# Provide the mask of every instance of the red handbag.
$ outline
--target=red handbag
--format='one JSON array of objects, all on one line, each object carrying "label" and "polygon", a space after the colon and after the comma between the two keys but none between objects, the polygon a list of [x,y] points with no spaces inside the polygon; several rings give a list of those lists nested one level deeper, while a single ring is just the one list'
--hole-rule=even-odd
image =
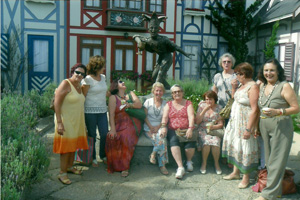
[{"label": "red handbag", "polygon": [[[283,177],[282,184],[282,195],[291,194],[296,193],[297,191],[293,176],[295,175],[293,171],[289,170],[285,170],[284,179]],[[255,192],[260,192],[266,187],[267,181],[267,169],[263,169],[263,170],[258,171],[257,182],[253,187],[252,185],[252,190]]]}]

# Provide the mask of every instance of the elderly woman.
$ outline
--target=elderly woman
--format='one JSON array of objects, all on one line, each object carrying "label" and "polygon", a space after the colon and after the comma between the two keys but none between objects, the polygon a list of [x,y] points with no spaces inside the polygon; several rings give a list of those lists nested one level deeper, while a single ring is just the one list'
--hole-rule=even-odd
[{"label": "elderly woman", "polygon": [[82,92],[80,84],[81,80],[85,77],[86,73],[86,69],[85,65],[79,63],[74,65],[71,69],[71,78],[63,80],[57,89],[55,93],[55,99],[54,103],[55,109],[55,132],[53,148],[53,152],[60,154],[60,172],[58,178],[62,183],[67,185],[71,184],[71,182],[66,173],[73,173],[79,175],[83,172],[73,167],[74,156],[77,149],[88,149],[88,146],[86,133],[84,115],[84,104],[85,98]]},{"label": "elderly woman", "polygon": [[[218,73],[214,76],[213,81],[213,85],[212,90],[217,93],[218,97],[218,104],[222,106],[222,107],[226,107],[225,106],[230,98],[230,97],[226,92],[228,90],[233,98],[235,91],[236,87],[237,89],[238,82],[236,79],[236,75],[234,74],[234,70],[231,68],[234,66],[235,62],[235,58],[229,53],[224,53],[219,59],[219,65],[222,66],[223,70],[221,73]],[[228,119],[225,120],[225,125],[227,125],[228,121]]]},{"label": "elderly woman", "polygon": [[162,137],[161,130],[161,122],[163,113],[163,109],[166,104],[166,101],[162,99],[162,97],[165,91],[163,83],[157,82],[153,84],[152,88],[153,98],[147,99],[144,103],[144,108],[145,106],[147,112],[147,116],[145,120],[144,128],[145,134],[149,139],[151,139],[153,146],[154,146],[153,151],[150,156],[150,161],[152,164],[156,164],[156,156],[158,159],[158,163],[162,174],[167,175],[168,173],[167,168],[166,170],[165,164],[168,163],[168,158],[167,145],[165,137]]},{"label": "elderly woman", "polygon": [[[207,159],[211,150],[214,160],[216,173],[219,175],[222,174],[222,171],[219,164],[220,151],[220,147],[221,139],[217,136],[208,135],[207,130],[211,131],[223,128],[223,120],[220,119],[219,111],[223,108],[216,103],[218,99],[217,94],[213,91],[208,91],[203,95],[204,101],[199,102],[198,111],[196,117],[196,124],[200,124],[199,129],[199,134],[202,145],[202,164],[200,170],[201,174],[206,174]],[[207,128],[212,122],[213,124]]]},{"label": "elderly woman", "polygon": [[258,104],[261,112],[259,127],[264,143],[265,156],[266,166],[268,171],[267,184],[258,200],[262,200],[266,199],[271,200],[276,199],[278,195],[281,195],[282,186],[282,182],[292,142],[293,134],[293,123],[290,115],[295,114],[299,112],[299,107],[296,95],[289,83],[285,81],[284,71],[278,60],[272,59],[267,61],[261,69],[258,78],[264,84],[261,84],[260,93]]},{"label": "elderly woman", "polygon": [[[105,146],[106,136],[108,131],[107,108],[106,101],[107,87],[105,75],[103,74],[105,70],[105,61],[104,57],[96,55],[90,58],[89,62],[87,65],[87,72],[88,74],[84,80],[82,80],[82,87],[83,93],[86,97],[85,104],[85,121],[89,136],[94,138],[94,147],[95,145],[97,136],[96,129],[97,127],[100,135],[100,140],[99,155],[102,160],[106,163]],[[93,155],[93,160],[92,165],[97,168],[98,164],[96,157],[96,148],[94,148]]]},{"label": "elderly woman", "polygon": [[240,179],[240,171],[244,174],[242,180],[237,187],[241,189],[247,188],[249,184],[249,173],[257,169],[259,158],[258,142],[254,135],[258,123],[257,118],[259,110],[257,105],[259,89],[257,85],[252,79],[253,69],[251,65],[245,62],[238,65],[235,69],[238,81],[240,82],[240,86],[235,93],[234,98],[235,100],[232,106],[230,119],[225,131],[224,137],[223,139],[222,156],[227,158],[228,162],[234,165],[233,172],[229,175],[222,178],[226,180]]},{"label": "elderly woman", "polygon": [[[112,95],[109,98],[109,114],[110,130],[106,139],[106,145],[107,165],[107,169],[109,173],[113,173],[115,171],[122,171],[121,176],[126,178],[129,174],[130,162],[132,158],[134,152],[135,146],[138,141],[138,136],[141,130],[141,121],[135,118],[130,117],[125,111],[126,108],[141,108],[142,104],[137,96],[131,91],[127,94],[125,94],[126,87],[124,82],[120,80],[114,80],[111,84],[110,91]],[[129,102],[134,101],[131,103]]]},{"label": "elderly woman", "polygon": [[[161,133],[164,138],[168,133],[168,139],[171,147],[171,151],[174,158],[178,166],[178,168],[175,177],[180,179],[185,175],[185,170],[183,166],[180,145],[179,139],[177,137],[175,130],[180,129],[187,129],[186,136],[188,138],[192,138],[194,126],[194,110],[191,101],[187,100],[183,98],[183,88],[179,85],[175,84],[170,89],[172,93],[173,100],[168,102],[164,109],[161,127],[162,128]],[[193,171],[192,159],[195,151],[195,141],[191,142],[186,142],[183,144],[185,151],[187,162],[187,171]],[[167,128],[167,123],[168,125],[168,131]]]}]

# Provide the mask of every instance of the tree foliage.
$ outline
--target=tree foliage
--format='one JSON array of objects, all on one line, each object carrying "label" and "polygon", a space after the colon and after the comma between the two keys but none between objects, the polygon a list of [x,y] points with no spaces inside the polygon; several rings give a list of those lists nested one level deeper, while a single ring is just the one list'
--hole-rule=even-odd
[{"label": "tree foliage", "polygon": [[276,37],[279,25],[279,21],[275,21],[277,22],[273,25],[271,37],[269,39],[266,43],[266,49],[264,50],[263,51],[265,55],[266,60],[273,58],[275,58],[275,52],[274,54],[275,46],[278,44],[277,37]]},{"label": "tree foliage", "polygon": [[212,22],[212,23],[217,29],[219,33],[228,43],[228,51],[235,56],[236,60],[236,65],[247,60],[248,50],[247,43],[254,38],[254,34],[260,22],[259,20],[255,20],[252,16],[259,7],[263,1],[257,0],[245,10],[246,0],[229,0],[227,4],[224,7],[220,2],[216,1],[217,9],[212,6],[208,8],[211,12],[211,15],[206,15],[205,17]]}]

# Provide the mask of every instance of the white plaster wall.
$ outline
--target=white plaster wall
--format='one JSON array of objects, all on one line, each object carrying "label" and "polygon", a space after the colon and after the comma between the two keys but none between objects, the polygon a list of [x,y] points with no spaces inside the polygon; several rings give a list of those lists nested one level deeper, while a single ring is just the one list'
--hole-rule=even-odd
[{"label": "white plaster wall", "polygon": [[202,30],[202,32],[207,34],[210,33],[210,21],[206,19],[204,19],[204,30]]},{"label": "white plaster wall", "polygon": [[80,10],[81,6],[81,1],[71,1],[70,4],[70,26],[80,26],[80,16],[81,8]]},{"label": "white plaster wall", "polygon": [[182,18],[181,15],[182,11],[182,7],[181,6],[177,6],[177,10],[176,21],[176,31],[181,31]]},{"label": "white plaster wall", "polygon": [[198,40],[196,41],[201,40],[201,36],[199,35],[189,35],[185,34],[184,36],[183,34],[183,40]]},{"label": "white plaster wall", "polygon": [[38,19],[43,19],[49,15],[56,7],[56,4],[50,3],[39,3],[27,1],[26,0],[25,5]]},{"label": "white plaster wall", "polygon": [[186,30],[188,31],[186,32],[193,33],[199,33],[198,28],[197,30],[197,26],[196,28],[193,24],[193,26],[189,26]]},{"label": "white plaster wall", "polygon": [[67,13],[65,13],[66,8],[65,7],[65,1],[60,1],[55,3],[59,3],[60,5],[59,9],[60,8],[59,12],[60,14],[60,20],[59,18],[60,22],[60,25],[63,26],[65,25],[65,17]]},{"label": "white plaster wall", "polygon": [[50,30],[48,29],[55,30],[56,30],[57,26],[56,28],[56,23],[52,23],[36,22],[25,22],[25,25],[26,29],[31,29],[44,30],[42,29],[46,30]]},{"label": "white plaster wall", "polygon": [[69,58],[70,68],[75,64],[76,64],[77,60],[77,36],[70,36],[70,49],[69,56],[70,54]]},{"label": "white plaster wall", "polygon": [[[110,83],[111,82],[110,78],[111,70],[112,65],[111,67],[111,59],[106,59],[106,75],[107,83]],[[106,41],[106,58],[111,58],[111,38],[107,38]]]},{"label": "white plaster wall", "polygon": [[[65,72],[66,66],[65,67],[66,52],[66,48],[65,43],[66,45],[65,38],[65,31],[64,29],[60,29],[60,41],[59,45],[60,51],[60,58],[58,62],[59,63],[57,67],[58,68],[54,68],[54,81],[58,83],[60,83],[66,76]],[[59,71],[60,76],[58,77],[56,76],[57,72],[58,69]]]},{"label": "white plaster wall", "polygon": [[218,40],[217,36],[203,36],[203,44],[208,44],[210,48],[217,48],[218,46]]},{"label": "white plaster wall", "polygon": [[167,1],[167,4],[166,15],[168,18],[166,20],[166,31],[169,32],[174,32],[174,25],[175,21],[174,23],[175,15],[175,1]]},{"label": "white plaster wall", "polygon": [[298,32],[300,29],[300,21],[296,22],[294,22],[292,28],[293,31],[297,30]]},{"label": "white plaster wall", "polygon": [[[288,21],[284,21],[286,22],[280,22],[280,23],[279,29],[278,27],[277,35],[289,34],[291,29],[291,23]],[[281,24],[285,24],[283,25],[281,25]]]}]

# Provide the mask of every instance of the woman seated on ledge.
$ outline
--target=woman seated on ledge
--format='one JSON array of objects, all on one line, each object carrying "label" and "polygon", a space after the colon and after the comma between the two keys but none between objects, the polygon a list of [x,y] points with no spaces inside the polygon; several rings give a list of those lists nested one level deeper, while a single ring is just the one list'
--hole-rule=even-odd
[{"label": "woman seated on ledge", "polygon": [[137,96],[131,90],[130,94],[132,97],[133,103],[128,103],[129,99],[130,99],[128,94],[125,94],[126,87],[124,82],[120,80],[113,80],[110,89],[111,95],[109,99],[109,114],[110,130],[106,139],[106,144],[105,148],[107,157],[107,172],[112,173],[115,171],[122,171],[121,176],[126,178],[129,174],[130,161],[131,161],[134,151],[136,145],[138,141],[138,135],[141,130],[141,121],[135,118],[131,118],[125,111],[126,108],[141,108],[142,104]]},{"label": "woman seated on ledge", "polygon": [[211,150],[214,160],[215,166],[215,170],[218,175],[223,174],[219,164],[221,138],[217,136],[208,135],[207,131],[217,130],[223,128],[223,120],[219,120],[220,118],[219,112],[223,108],[216,103],[218,99],[217,94],[213,91],[208,91],[203,95],[204,101],[199,102],[198,110],[196,118],[196,124],[200,124],[199,131],[199,143],[201,140],[202,150],[202,164],[200,170],[201,174],[206,174],[206,170],[207,160],[209,153]]},{"label": "woman seated on ledge", "polygon": [[154,97],[146,100],[144,104],[144,108],[145,107],[147,112],[147,116],[145,120],[144,128],[145,134],[149,139],[151,139],[153,146],[154,146],[153,151],[150,156],[150,161],[152,164],[156,164],[156,156],[158,159],[158,163],[162,174],[167,175],[168,173],[167,168],[166,170],[165,164],[168,163],[168,156],[166,138],[162,137],[161,130],[161,123],[163,112],[164,106],[166,105],[166,101],[162,99],[162,97],[165,91],[164,85],[159,82],[157,82],[153,84],[152,88],[152,92],[154,96]]},{"label": "woman seated on ledge", "polygon": [[[171,147],[171,151],[174,158],[178,166],[178,168],[175,177],[180,179],[185,175],[185,170],[183,166],[180,145],[179,139],[177,137],[175,130],[180,129],[187,129],[186,134],[187,138],[191,138],[193,134],[194,124],[194,110],[191,101],[183,99],[183,90],[181,86],[176,84],[171,87],[172,96],[173,100],[168,102],[164,109],[161,127],[162,128],[161,133],[164,138],[168,132],[168,139]],[[184,144],[185,152],[187,160],[187,171],[193,171],[192,158],[194,154],[195,150],[195,146],[196,142],[185,142]],[[168,125],[168,131],[167,128],[167,123]]]}]

